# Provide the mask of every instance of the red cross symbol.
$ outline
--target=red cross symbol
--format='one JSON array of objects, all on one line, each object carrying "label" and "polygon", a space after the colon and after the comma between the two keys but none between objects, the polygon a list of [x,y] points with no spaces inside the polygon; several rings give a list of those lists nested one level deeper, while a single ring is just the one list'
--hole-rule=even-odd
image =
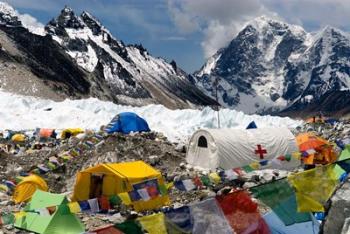
[{"label": "red cross symbol", "polygon": [[260,159],[264,159],[264,154],[267,154],[267,152],[265,148],[264,150],[260,144],[258,145],[257,146],[257,150],[255,150],[255,154],[258,154],[260,157]]}]

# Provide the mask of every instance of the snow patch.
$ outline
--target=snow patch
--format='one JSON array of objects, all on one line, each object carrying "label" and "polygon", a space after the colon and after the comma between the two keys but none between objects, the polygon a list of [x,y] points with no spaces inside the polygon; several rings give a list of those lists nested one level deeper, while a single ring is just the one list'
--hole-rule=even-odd
[{"label": "snow patch", "polygon": [[[130,111],[134,112],[146,119],[151,129],[162,133],[172,141],[186,141],[193,132],[200,128],[217,128],[217,113],[208,107],[201,110],[188,109],[180,110],[170,110],[161,105],[151,105],[140,107],[117,105],[111,102],[106,102],[93,98],[78,100],[71,100],[67,99],[63,102],[59,102],[31,97],[11,94],[0,90],[0,127],[2,130],[7,129],[22,130],[27,129],[34,129],[38,127],[62,129],[72,127],[79,127],[89,129],[99,129],[101,125],[106,125],[117,114],[121,112]],[[247,115],[242,112],[223,108],[220,112],[221,119],[220,120],[222,128],[245,128],[250,122],[254,120],[258,127],[283,127],[294,128],[302,123],[289,118],[285,118],[269,116]],[[48,108],[52,108],[52,111],[44,111]]]},{"label": "snow patch", "polygon": [[93,72],[98,62],[98,58],[96,54],[94,49],[89,45],[87,46],[88,50],[87,52],[73,51],[67,51],[67,52],[71,57],[75,59],[78,65],[84,69],[89,72]]}]

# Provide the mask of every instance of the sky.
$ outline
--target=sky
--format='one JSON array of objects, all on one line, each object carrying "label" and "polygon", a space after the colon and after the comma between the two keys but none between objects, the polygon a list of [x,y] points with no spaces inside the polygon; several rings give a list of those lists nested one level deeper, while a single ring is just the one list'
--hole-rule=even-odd
[{"label": "sky", "polygon": [[59,14],[60,10],[66,5],[70,7],[78,14],[85,10],[89,12],[100,20],[103,25],[110,30],[115,37],[127,44],[142,44],[154,57],[163,57],[168,61],[175,60],[180,67],[189,73],[199,70],[206,60],[219,49],[226,46],[237,34],[247,22],[259,16],[263,15],[290,23],[299,25],[308,31],[317,31],[328,25],[339,28],[345,31],[350,31],[350,1],[346,0],[4,0],[25,16],[21,17],[33,25],[44,25]]}]

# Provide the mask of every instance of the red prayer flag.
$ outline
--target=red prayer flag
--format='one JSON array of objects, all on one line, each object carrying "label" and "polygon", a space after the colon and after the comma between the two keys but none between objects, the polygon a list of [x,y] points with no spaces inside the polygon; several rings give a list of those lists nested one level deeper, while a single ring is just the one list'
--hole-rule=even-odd
[{"label": "red prayer flag", "polygon": [[249,194],[245,191],[238,191],[231,193],[222,195],[216,197],[217,202],[223,211],[225,216],[235,233],[264,234],[269,234],[270,230],[258,211],[258,205],[250,198]]},{"label": "red prayer flag", "polygon": [[197,175],[194,179],[193,177],[193,182],[197,188],[202,188],[203,186],[203,184],[201,180]]},{"label": "red prayer flag", "polygon": [[146,188],[149,195],[152,199],[157,198],[159,196],[159,192],[157,187],[155,186],[150,186],[146,187]]},{"label": "red prayer flag", "polygon": [[56,206],[51,206],[53,207],[47,207],[47,209],[50,215],[53,215],[51,214],[55,213],[56,209]]},{"label": "red prayer flag", "polygon": [[104,196],[103,196],[99,198],[98,197],[99,206],[101,211],[108,211],[110,208],[110,203],[108,197]]}]

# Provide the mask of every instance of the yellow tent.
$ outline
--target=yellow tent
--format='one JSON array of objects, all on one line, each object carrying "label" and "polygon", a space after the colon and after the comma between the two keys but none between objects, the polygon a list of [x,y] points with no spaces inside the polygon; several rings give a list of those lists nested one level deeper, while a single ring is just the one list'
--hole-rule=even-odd
[{"label": "yellow tent", "polygon": [[61,134],[61,139],[65,139],[70,137],[71,136],[75,136],[81,133],[84,133],[84,130],[80,128],[68,128],[64,130],[63,130]]},{"label": "yellow tent", "polygon": [[23,178],[23,179],[15,188],[14,194],[13,195],[13,199],[16,204],[22,202],[28,201],[32,196],[37,189],[44,191],[48,191],[48,187],[45,181],[40,177],[34,174],[33,174]]},{"label": "yellow tent", "polygon": [[24,134],[16,134],[12,136],[11,140],[15,142],[24,142],[26,137]]},{"label": "yellow tent", "polygon": [[[103,196],[110,196],[132,191],[133,191],[135,185],[155,179],[159,186],[165,184],[160,172],[142,161],[136,161],[134,162],[101,164],[77,173],[76,183],[74,188],[73,201],[80,201]],[[166,195],[160,195],[147,201],[141,200],[131,202],[134,209],[138,211],[158,208],[169,203],[169,197]]]}]

